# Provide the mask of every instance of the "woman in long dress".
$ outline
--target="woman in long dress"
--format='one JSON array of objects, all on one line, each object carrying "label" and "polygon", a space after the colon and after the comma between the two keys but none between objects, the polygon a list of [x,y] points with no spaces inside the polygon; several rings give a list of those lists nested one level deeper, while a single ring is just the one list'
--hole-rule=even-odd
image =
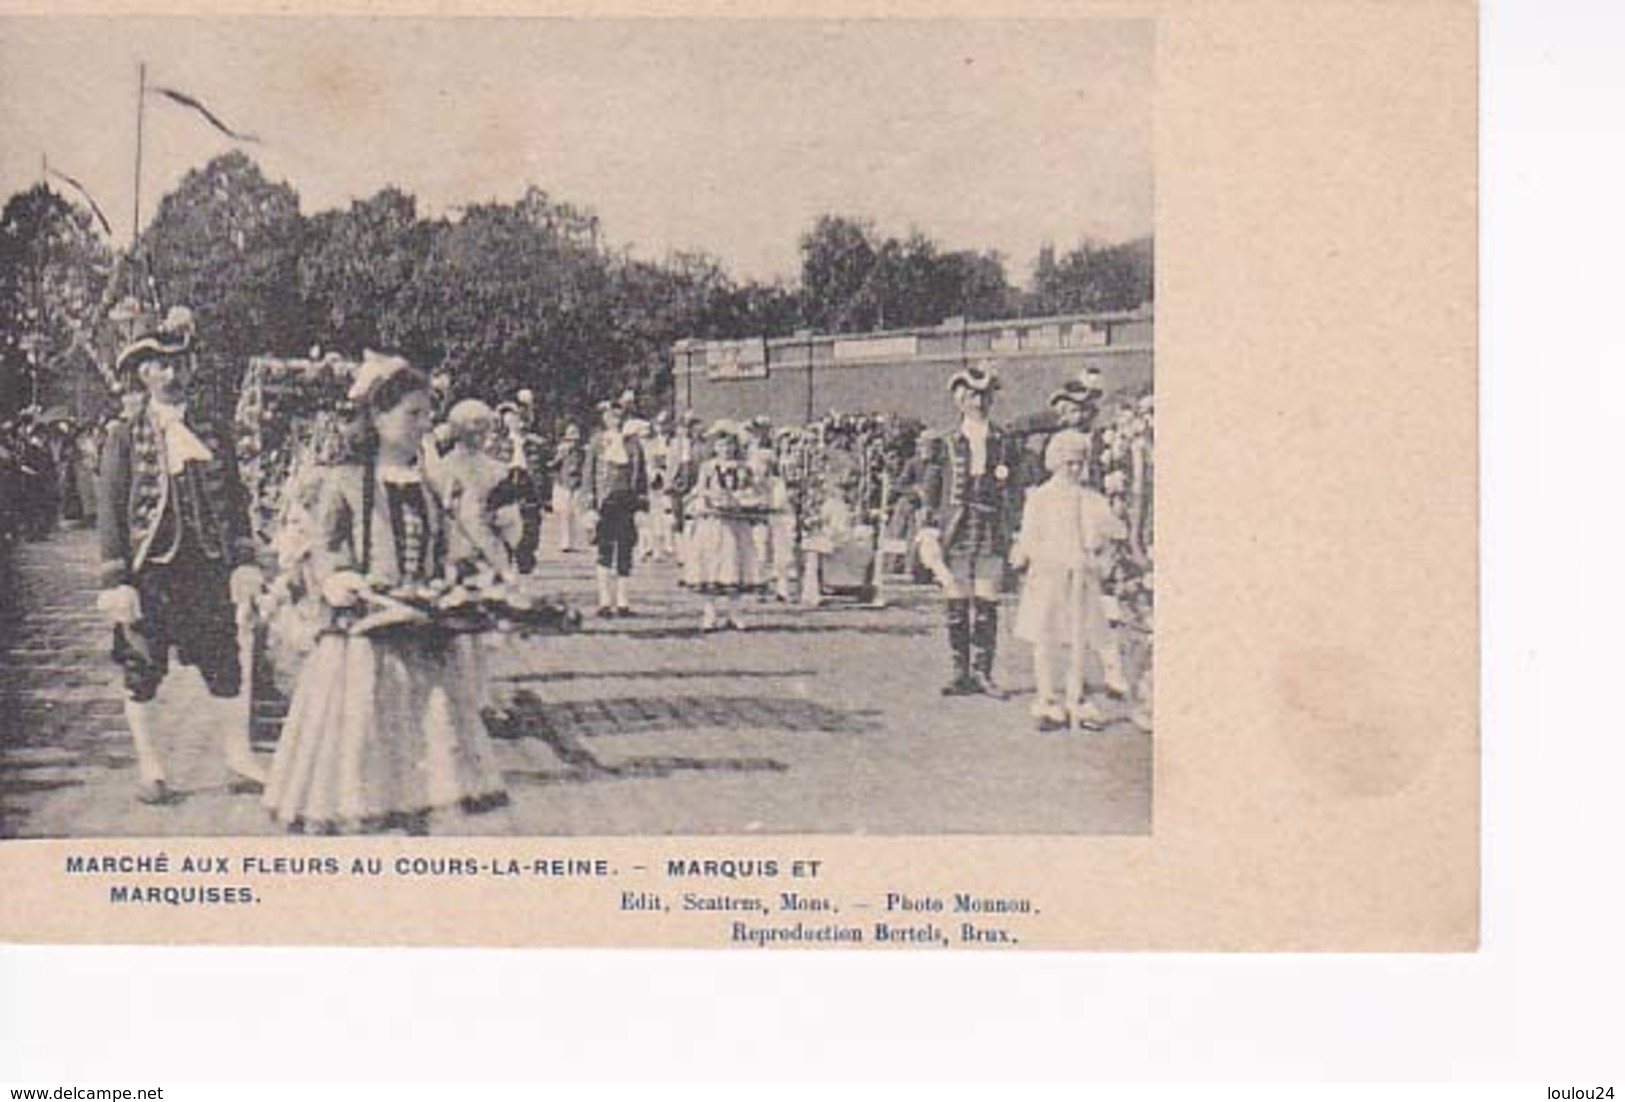
[{"label": "woman in long dress", "polygon": [[446,520],[440,503],[420,471],[421,442],[431,426],[432,405],[428,380],[399,358],[369,357],[350,393],[367,423],[367,436],[357,447],[359,461],[329,470],[316,509],[316,537],[303,565],[309,587],[326,604],[328,624],[300,671],[263,802],[272,815],[292,830],[325,833],[466,828],[465,816],[507,805],[507,796],[479,709],[483,694],[479,638],[412,623],[364,633],[349,629],[393,593],[444,585]]},{"label": "woman in long dress", "polygon": [[[743,512],[764,503],[752,468],[741,456],[742,444],[737,426],[721,420],[707,434],[715,441],[716,454],[700,467],[695,494],[695,524],[692,548],[697,585],[704,598],[701,631],[707,633],[725,625],[741,631],[746,627],[740,609],[740,595],[758,588],[760,581],[753,521]],[[724,619],[718,620],[718,600],[723,604]]]}]

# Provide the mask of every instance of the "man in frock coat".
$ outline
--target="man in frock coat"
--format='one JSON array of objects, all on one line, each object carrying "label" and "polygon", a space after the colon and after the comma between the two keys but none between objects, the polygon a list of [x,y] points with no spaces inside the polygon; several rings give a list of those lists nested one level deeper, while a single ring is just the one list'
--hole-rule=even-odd
[{"label": "man in frock coat", "polygon": [[947,623],[953,673],[944,695],[1001,694],[993,677],[998,638],[999,596],[1014,529],[1021,515],[1019,459],[1015,442],[989,419],[999,382],[994,364],[986,361],[953,374],[948,388],[961,417],[959,428],[944,435],[924,478],[922,525],[939,528],[942,556],[951,578],[947,582]]},{"label": "man in frock coat", "polygon": [[[188,401],[188,388],[196,366],[190,311],[176,307],[156,330],[137,334],[117,357],[117,372],[143,395],[127,416],[113,423],[104,444],[99,473],[97,520],[100,548],[100,609],[114,625],[113,658],[123,669],[126,720],[134,743],[139,774],[138,800],[155,804],[171,801],[154,711],[172,658],[198,669],[212,697],[232,700],[242,693],[236,610],[256,596],[261,584],[249,522],[248,499],[236,465],[231,434]],[[233,791],[256,791],[266,776],[251,754],[247,714],[234,707],[221,717],[221,748]]]}]

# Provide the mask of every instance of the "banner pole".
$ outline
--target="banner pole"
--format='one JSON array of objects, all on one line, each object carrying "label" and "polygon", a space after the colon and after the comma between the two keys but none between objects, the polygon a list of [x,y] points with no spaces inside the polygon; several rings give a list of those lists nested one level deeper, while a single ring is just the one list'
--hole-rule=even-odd
[{"label": "banner pole", "polygon": [[140,234],[141,200],[141,186],[146,66],[144,61],[139,64],[139,78],[134,176],[134,196],[132,226],[131,249],[133,254]]}]

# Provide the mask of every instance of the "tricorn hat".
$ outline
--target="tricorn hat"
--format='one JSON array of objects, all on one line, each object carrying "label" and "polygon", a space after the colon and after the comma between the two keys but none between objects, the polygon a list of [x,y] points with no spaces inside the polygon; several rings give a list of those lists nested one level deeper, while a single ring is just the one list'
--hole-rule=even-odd
[{"label": "tricorn hat", "polygon": [[1104,390],[1098,368],[1089,368],[1076,378],[1068,380],[1063,387],[1050,395],[1047,403],[1052,407],[1069,404],[1076,405],[1087,405],[1097,403],[1104,394]]},{"label": "tricorn hat", "polygon": [[951,393],[964,388],[986,393],[997,391],[1000,387],[996,364],[990,360],[985,360],[956,372],[950,379],[948,388]]},{"label": "tricorn hat", "polygon": [[362,357],[362,363],[354,378],[347,395],[350,402],[358,404],[365,403],[381,383],[404,370],[411,370],[411,365],[404,357],[376,352],[370,349],[364,349]]},{"label": "tricorn hat", "polygon": [[191,350],[195,328],[195,323],[191,310],[184,306],[175,306],[160,322],[151,315],[141,314],[134,319],[136,324],[132,338],[118,354],[115,364],[115,372],[121,375],[132,372],[145,362],[183,354]]}]

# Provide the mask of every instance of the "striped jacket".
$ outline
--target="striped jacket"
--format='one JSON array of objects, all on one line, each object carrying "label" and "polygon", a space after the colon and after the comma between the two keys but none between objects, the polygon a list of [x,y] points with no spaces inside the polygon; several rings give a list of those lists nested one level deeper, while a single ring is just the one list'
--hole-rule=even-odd
[{"label": "striped jacket", "polygon": [[955,432],[939,442],[927,467],[920,491],[925,510],[922,522],[940,526],[943,552],[948,555],[989,555],[1004,557],[1009,553],[1012,533],[1019,522],[1021,503],[1021,470],[1015,444],[1001,428],[988,427],[986,471],[980,476],[971,475],[971,444],[963,432]]},{"label": "striped jacket", "polygon": [[589,441],[583,469],[583,490],[588,501],[593,509],[601,509],[605,500],[614,494],[631,495],[636,511],[646,511],[648,507],[649,484],[645,454],[639,439],[629,437],[624,439],[624,446],[630,462],[624,465],[612,464],[605,457],[605,438],[602,430]]},{"label": "striped jacket", "polygon": [[137,414],[114,423],[103,446],[98,481],[97,522],[100,546],[100,581],[104,587],[131,584],[155,552],[154,539],[170,516],[194,538],[205,556],[233,567],[254,562],[255,550],[249,523],[248,500],[236,466],[232,438],[213,422],[187,411],[186,424],[214,456],[209,462],[189,464],[184,473],[173,476],[167,471],[162,433],[144,402]]}]

